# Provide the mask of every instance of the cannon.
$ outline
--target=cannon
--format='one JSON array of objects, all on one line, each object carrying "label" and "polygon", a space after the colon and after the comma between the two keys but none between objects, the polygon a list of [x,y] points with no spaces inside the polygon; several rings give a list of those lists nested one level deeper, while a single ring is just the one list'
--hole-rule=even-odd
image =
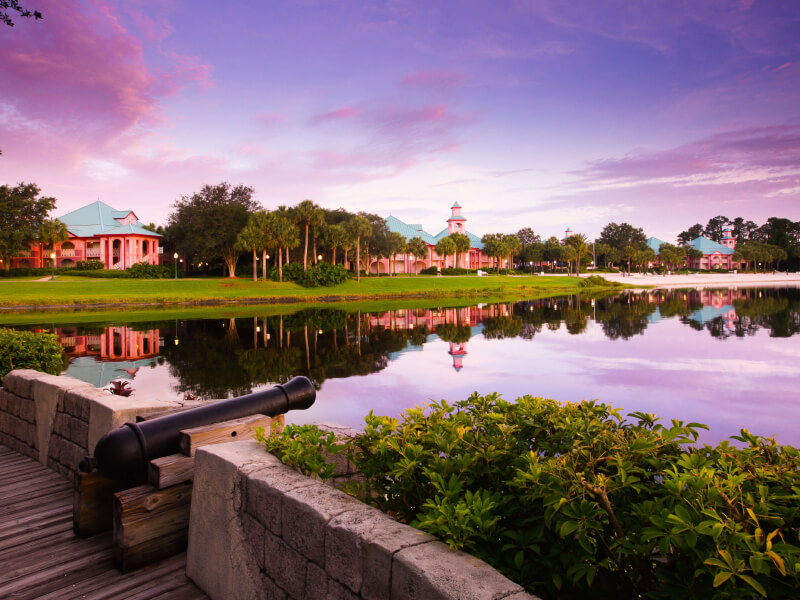
[{"label": "cannon", "polygon": [[313,405],[317,393],[311,381],[300,375],[286,383],[267,390],[214,403],[138,423],[129,422],[105,434],[97,443],[93,458],[88,457],[81,462],[80,470],[86,472],[97,469],[101,475],[113,480],[135,483],[145,480],[148,461],[179,452],[180,431],[184,430],[261,413],[271,417],[291,410],[306,409]]}]

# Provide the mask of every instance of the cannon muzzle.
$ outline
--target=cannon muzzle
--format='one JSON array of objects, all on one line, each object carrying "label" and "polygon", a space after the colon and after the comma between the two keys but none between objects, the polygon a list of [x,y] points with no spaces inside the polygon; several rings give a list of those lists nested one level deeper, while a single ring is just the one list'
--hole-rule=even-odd
[{"label": "cannon muzzle", "polygon": [[286,383],[264,391],[222,401],[139,423],[128,423],[107,433],[97,443],[94,454],[95,460],[86,463],[94,463],[101,474],[112,479],[134,483],[145,481],[147,465],[153,459],[179,452],[180,431],[201,426],[257,414],[275,416],[291,410],[306,409],[313,405],[316,395],[312,382],[306,377],[298,376]]}]

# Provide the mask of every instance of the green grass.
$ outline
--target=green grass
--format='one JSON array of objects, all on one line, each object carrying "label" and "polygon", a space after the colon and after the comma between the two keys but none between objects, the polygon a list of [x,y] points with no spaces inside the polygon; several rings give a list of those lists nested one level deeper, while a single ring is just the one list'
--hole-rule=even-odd
[{"label": "green grass", "polygon": [[542,294],[573,293],[580,289],[577,278],[560,277],[502,276],[362,278],[361,283],[351,280],[337,286],[321,288],[304,288],[294,283],[256,282],[246,279],[203,279],[147,280],[122,279],[108,280],[61,276],[54,281],[27,281],[19,279],[0,280],[0,307],[87,307],[109,305],[193,305],[233,303],[242,304],[265,304],[291,302],[322,302],[385,298],[427,298],[468,297],[482,299],[486,297],[524,296],[529,297]]}]

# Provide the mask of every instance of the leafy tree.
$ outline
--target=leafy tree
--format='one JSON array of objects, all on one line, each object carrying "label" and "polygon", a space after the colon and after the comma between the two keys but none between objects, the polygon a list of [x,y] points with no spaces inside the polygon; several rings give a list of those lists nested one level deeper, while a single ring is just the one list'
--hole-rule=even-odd
[{"label": "leafy tree", "polygon": [[40,248],[41,266],[44,267],[44,247],[47,246],[55,250],[55,244],[65,241],[69,239],[69,233],[65,224],[56,218],[51,220],[45,220],[41,225],[36,237],[36,241],[40,244]]},{"label": "leafy tree", "polygon": [[703,252],[691,246],[686,245],[684,249],[685,257],[686,255],[687,273],[689,268],[696,262],[700,260],[703,256]]},{"label": "leafy tree", "polygon": [[567,271],[568,275],[571,274],[572,264],[573,261],[577,261],[578,254],[576,248],[570,245],[562,245],[560,254],[561,260],[567,264]]},{"label": "leafy tree", "polygon": [[562,246],[557,237],[553,236],[546,240],[544,248],[544,255],[545,259],[553,263],[551,270],[555,270],[555,264],[562,259]]},{"label": "leafy tree", "polygon": [[355,241],[356,249],[356,259],[357,279],[360,283],[361,259],[361,239],[372,235],[373,231],[373,227],[367,218],[361,215],[357,215],[348,223],[348,229],[351,236]]},{"label": "leafy tree", "polygon": [[565,245],[572,247],[575,251],[576,274],[580,274],[580,266],[581,256],[587,252],[588,252],[587,237],[583,234],[575,234],[565,239]]},{"label": "leafy tree", "polygon": [[628,271],[629,275],[631,271],[631,260],[635,261],[637,253],[639,252],[639,247],[632,245],[627,245],[621,249],[621,254],[624,259],[627,260]]},{"label": "leafy tree", "polygon": [[519,230],[516,235],[520,240],[523,249],[528,246],[530,246],[541,242],[541,237],[534,232],[532,228],[527,227]]},{"label": "leafy tree", "polygon": [[39,231],[49,212],[55,208],[56,198],[40,196],[40,188],[35,184],[20,183],[13,188],[7,185],[0,186],[0,255],[6,268],[10,268],[11,258],[28,249],[30,241],[36,238]]},{"label": "leafy tree", "polygon": [[246,225],[250,214],[258,208],[252,198],[254,191],[252,187],[242,185],[232,186],[228,181],[215,185],[204,185],[200,191],[188,196],[182,196],[173,206],[173,210],[168,219],[170,234],[178,250],[193,258],[200,258],[206,261],[221,258],[227,266],[230,278],[235,277],[235,268],[240,254],[236,244],[238,234]]},{"label": "leafy tree", "polygon": [[405,252],[407,245],[407,240],[400,232],[389,232],[387,239],[388,252],[392,267],[392,275],[394,275],[396,271],[396,255]]},{"label": "leafy tree", "polygon": [[467,235],[460,233],[454,233],[448,236],[453,242],[455,247],[455,267],[458,268],[461,261],[459,261],[459,256],[465,252],[469,252],[471,245],[471,241]]},{"label": "leafy tree", "polygon": [[711,218],[708,222],[704,230],[704,236],[718,243],[722,240],[723,232],[723,227],[732,223],[727,217],[721,215]]},{"label": "leafy tree", "polygon": [[662,264],[666,265],[674,270],[675,265],[681,262],[684,255],[683,249],[668,243],[662,243],[659,249],[659,258]]},{"label": "leafy tree", "polygon": [[[501,255],[501,243],[503,234],[499,233],[494,234],[485,234],[481,239],[484,247],[482,252],[487,256],[498,259]],[[499,272],[499,259],[497,265],[497,269]]]},{"label": "leafy tree", "polygon": [[[408,241],[407,247],[407,251],[417,259],[422,260],[428,255],[428,244],[420,237],[415,237]],[[412,271],[416,274],[416,266]]]},{"label": "leafy tree", "polygon": [[637,250],[636,254],[635,259],[640,268],[642,272],[645,272],[650,264],[656,260],[656,255],[652,248],[646,247],[643,249]]},{"label": "leafy tree", "polygon": [[20,17],[27,18],[32,18],[36,20],[44,19],[42,13],[37,10],[30,10],[23,7],[19,0],[0,0],[0,23],[3,23],[10,27],[14,27],[14,23],[11,15],[11,11],[18,13]]},{"label": "leafy tree", "polygon": [[631,225],[624,222],[619,224],[611,222],[604,227],[597,242],[606,244],[621,251],[627,246],[632,246],[638,249],[645,245],[647,238],[642,228],[635,228]]},{"label": "leafy tree", "polygon": [[456,250],[456,246],[454,241],[449,236],[443,238],[438,241],[435,247],[437,254],[444,259],[444,267],[448,266],[447,265],[447,257],[451,254],[455,254]]},{"label": "leafy tree", "polygon": [[742,243],[750,239],[753,234],[758,228],[757,224],[751,220],[745,221],[742,217],[738,217],[733,220],[733,234],[736,239],[738,244]]},{"label": "leafy tree", "polygon": [[507,256],[507,264],[508,268],[511,268],[513,264],[513,256],[521,250],[521,240],[514,234],[505,234],[502,239],[502,247],[504,251],[504,256]]},{"label": "leafy tree", "polygon": [[703,235],[703,226],[698,223],[689,228],[689,229],[682,232],[677,236],[677,243],[682,246],[688,244],[695,239]]}]

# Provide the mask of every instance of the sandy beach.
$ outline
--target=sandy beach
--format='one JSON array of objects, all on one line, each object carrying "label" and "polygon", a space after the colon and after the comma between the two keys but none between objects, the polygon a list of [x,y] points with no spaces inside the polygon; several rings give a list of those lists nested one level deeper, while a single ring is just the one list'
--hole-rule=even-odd
[{"label": "sandy beach", "polygon": [[[800,273],[772,272],[754,274],[750,273],[724,273],[676,274],[665,275],[633,273],[629,276],[620,274],[598,273],[606,279],[628,285],[645,286],[652,286],[658,288],[675,288],[690,287],[694,288],[717,287],[800,287]],[[593,273],[582,273],[581,277],[587,277]]]}]

